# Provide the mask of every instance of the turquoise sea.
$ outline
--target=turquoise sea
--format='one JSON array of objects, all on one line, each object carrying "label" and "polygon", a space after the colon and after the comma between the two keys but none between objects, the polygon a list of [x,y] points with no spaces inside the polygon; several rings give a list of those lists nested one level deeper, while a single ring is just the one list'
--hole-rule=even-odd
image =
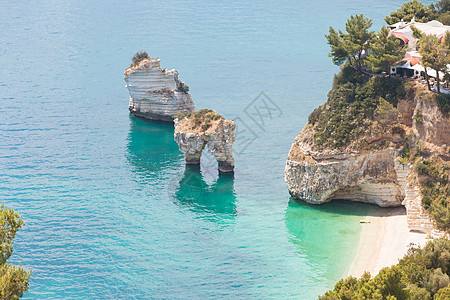
[{"label": "turquoise sea", "polygon": [[[27,225],[17,236],[12,262],[33,270],[29,291],[23,299],[169,299],[238,298],[313,299],[328,289],[344,274],[355,253],[360,231],[359,219],[375,207],[340,201],[321,206],[312,206],[290,199],[284,180],[284,166],[291,143],[306,123],[308,114],[325,100],[337,67],[332,65],[324,35],[330,26],[341,28],[350,14],[362,13],[374,19],[375,30],[381,26],[385,15],[401,6],[403,1],[382,0],[378,1],[241,1],[53,1],[1,1],[0,9],[0,201],[20,213]],[[151,56],[162,58],[162,67],[178,69],[181,79],[188,84],[197,108],[213,108],[228,118],[234,118],[251,129],[237,136],[234,175],[218,176],[215,165],[205,155],[202,168],[185,167],[183,157],[173,140],[173,125],[134,118],[128,114],[128,93],[124,86],[123,71],[130,63],[131,56],[138,50],[147,50]],[[258,119],[246,114],[260,101],[259,94],[279,109]]]}]

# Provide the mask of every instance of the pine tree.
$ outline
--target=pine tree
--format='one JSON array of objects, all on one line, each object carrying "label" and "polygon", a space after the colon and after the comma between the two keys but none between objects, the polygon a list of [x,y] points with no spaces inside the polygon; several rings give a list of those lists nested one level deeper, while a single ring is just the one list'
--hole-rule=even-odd
[{"label": "pine tree", "polygon": [[422,35],[419,41],[419,52],[422,57],[422,62],[424,67],[427,68],[428,67],[434,69],[436,72],[437,92],[440,93],[440,77],[439,72],[447,72],[447,66],[450,62],[450,49],[448,46],[448,42],[441,43],[441,40],[437,37],[433,35]]},{"label": "pine tree", "polygon": [[372,25],[372,20],[364,17],[362,14],[360,15],[351,16],[346,23],[346,29],[347,33],[343,33],[341,30],[337,31],[332,27],[330,27],[329,32],[326,36],[328,43],[331,47],[331,51],[329,55],[332,59],[334,64],[340,65],[348,61],[351,66],[359,70],[360,70],[364,63],[365,58],[363,57],[363,53],[368,50],[370,40],[375,36],[374,32],[369,30]]},{"label": "pine tree", "polygon": [[371,44],[370,54],[367,58],[367,65],[371,68],[373,72],[379,72],[384,71],[389,72],[389,68],[394,64],[399,61],[404,57],[406,50],[406,46],[402,47],[399,39],[398,39],[393,35],[389,36],[389,29],[383,25],[380,32]]}]

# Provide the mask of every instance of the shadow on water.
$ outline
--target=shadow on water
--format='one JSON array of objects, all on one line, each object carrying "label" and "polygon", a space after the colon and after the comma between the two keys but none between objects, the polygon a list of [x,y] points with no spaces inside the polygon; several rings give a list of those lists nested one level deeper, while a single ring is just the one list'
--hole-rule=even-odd
[{"label": "shadow on water", "polygon": [[195,212],[203,219],[215,220],[222,219],[232,219],[237,215],[236,204],[236,196],[234,190],[234,173],[219,174],[218,178],[213,183],[208,183],[205,179],[205,174],[201,171],[200,166],[192,165],[186,165],[184,173],[180,177],[174,178],[169,188],[169,193],[174,202],[178,205],[186,207]]},{"label": "shadow on water", "polygon": [[145,177],[151,177],[157,175],[160,171],[176,165],[180,163],[182,155],[173,137],[174,131],[173,123],[167,122],[150,121],[140,118],[134,117],[130,115],[130,128],[128,136],[127,152],[127,158],[130,164],[134,167],[134,171]]},{"label": "shadow on water", "polygon": [[295,245],[299,254],[307,258],[311,265],[323,269],[318,271],[319,275],[332,280],[336,280],[345,274],[357,250],[361,228],[360,220],[367,216],[373,216],[382,215],[391,209],[382,209],[375,205],[369,204],[358,203],[342,200],[334,200],[331,202],[319,205],[308,204],[302,201],[291,198],[285,212],[285,224],[288,231],[288,238],[291,243]]}]

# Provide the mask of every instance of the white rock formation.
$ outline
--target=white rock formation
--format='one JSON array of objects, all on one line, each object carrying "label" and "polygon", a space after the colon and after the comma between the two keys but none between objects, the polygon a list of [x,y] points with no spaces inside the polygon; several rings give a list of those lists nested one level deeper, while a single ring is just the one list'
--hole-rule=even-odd
[{"label": "white rock formation", "polygon": [[300,161],[288,160],[286,166],[286,181],[288,185],[290,193],[295,197],[299,198],[309,203],[318,204],[328,202],[334,199],[343,199],[367,203],[373,203],[382,207],[399,206],[404,198],[403,189],[397,181],[397,177],[394,167],[395,151],[391,149],[387,149],[383,151],[372,152],[368,151],[360,153],[357,155],[348,155],[346,159],[339,158],[315,159],[313,163],[310,161]]},{"label": "white rock formation", "polygon": [[[376,136],[368,136],[360,137],[379,144],[372,150],[355,149],[350,147],[342,150],[330,149],[316,149],[314,143],[315,125],[307,124],[303,130],[295,140],[290,150],[285,170],[285,178],[289,191],[292,196],[313,204],[318,204],[328,202],[334,199],[342,199],[375,204],[383,207],[406,206],[409,229],[430,233],[436,236],[442,234],[434,226],[433,222],[428,213],[422,206],[422,197],[417,173],[411,165],[400,163],[400,150],[404,143],[404,139],[388,130],[382,132]],[[408,137],[411,148],[418,148],[424,156],[437,155],[445,161],[450,161],[450,117],[442,114],[429,93],[418,89],[413,99],[399,101],[397,106],[398,116],[392,115],[393,120],[384,120],[390,116],[382,118],[384,129],[397,126],[403,128]],[[374,122],[382,123],[378,119]]]},{"label": "white rock formation", "polygon": [[180,149],[185,155],[186,164],[200,164],[201,155],[206,146],[215,157],[218,162],[218,168],[220,172],[232,172],[234,168],[234,160],[232,152],[232,146],[235,140],[235,129],[236,125],[234,120],[227,120],[222,117],[215,119],[210,119],[212,115],[220,116],[211,110],[210,112],[199,117],[194,116],[186,117],[180,120],[175,119],[175,128],[174,139],[178,144]]},{"label": "white rock formation", "polygon": [[130,96],[129,109],[132,114],[149,119],[155,120],[172,121],[175,115],[182,113],[190,113],[195,111],[195,106],[188,91],[187,85],[178,78],[178,72],[174,70],[160,69],[160,59],[156,58],[154,59],[145,59],[136,66],[128,67],[124,73],[124,77],[128,91]]}]

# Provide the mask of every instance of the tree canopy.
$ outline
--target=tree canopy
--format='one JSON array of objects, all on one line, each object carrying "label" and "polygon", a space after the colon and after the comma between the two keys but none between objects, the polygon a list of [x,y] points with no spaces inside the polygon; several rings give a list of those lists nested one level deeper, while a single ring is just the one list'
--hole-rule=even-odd
[{"label": "tree canopy", "polygon": [[337,31],[332,27],[330,27],[329,32],[326,36],[328,43],[331,47],[331,51],[329,55],[332,59],[334,64],[340,65],[348,61],[351,66],[361,69],[364,60],[363,53],[369,49],[369,41],[375,36],[374,32],[369,30],[372,25],[372,19],[366,18],[362,15],[358,15],[352,16],[347,20],[345,28],[347,33],[343,33],[341,30]]},{"label": "tree canopy", "polygon": [[322,300],[347,299],[433,299],[449,299],[450,291],[449,283],[450,267],[450,241],[446,239],[439,239],[428,243],[423,249],[415,248],[411,248],[406,256],[396,265],[382,269],[379,274],[372,278],[369,273],[365,273],[361,278],[349,277],[341,280],[337,283],[332,291],[328,291],[325,295],[318,298]]},{"label": "tree canopy", "polygon": [[385,17],[385,20],[387,24],[391,25],[395,23],[399,22],[403,19],[405,22],[409,22],[414,17],[416,21],[421,22],[426,22],[431,21],[430,16],[431,18],[433,14],[433,10],[431,7],[427,7],[423,4],[417,0],[415,0],[408,2],[404,3],[401,8],[396,11],[392,12],[389,16]]},{"label": "tree canopy", "polygon": [[[434,69],[436,72],[437,91],[440,92],[440,83],[439,72],[445,73],[447,70],[447,65],[450,64],[450,53],[449,42],[442,43],[440,39],[433,35],[421,35],[418,45],[418,49],[421,56],[422,64],[426,67]],[[450,34],[447,34],[446,39],[450,38]]]},{"label": "tree canopy", "polygon": [[409,22],[414,16],[416,21],[421,22],[426,22],[434,20],[437,20],[441,22],[445,25],[450,25],[450,0],[442,0],[438,2],[427,7],[423,4],[417,0],[415,0],[404,3],[402,7],[385,18],[386,23],[390,25],[399,22],[403,19],[405,22]]},{"label": "tree canopy", "polygon": [[389,72],[389,68],[394,64],[399,61],[404,57],[406,50],[406,46],[401,46],[400,40],[393,35],[389,36],[389,30],[387,27],[383,26],[380,32],[375,39],[371,42],[370,49],[370,54],[367,58],[367,66],[370,67],[373,72],[377,72],[384,71]]},{"label": "tree canopy", "polygon": [[13,241],[18,230],[24,226],[24,222],[14,210],[6,208],[2,205],[0,208],[0,281],[0,299],[17,299],[23,296],[23,293],[28,290],[29,285],[28,281],[32,271],[27,271],[21,266],[16,266],[7,263],[7,261],[13,253]]}]

